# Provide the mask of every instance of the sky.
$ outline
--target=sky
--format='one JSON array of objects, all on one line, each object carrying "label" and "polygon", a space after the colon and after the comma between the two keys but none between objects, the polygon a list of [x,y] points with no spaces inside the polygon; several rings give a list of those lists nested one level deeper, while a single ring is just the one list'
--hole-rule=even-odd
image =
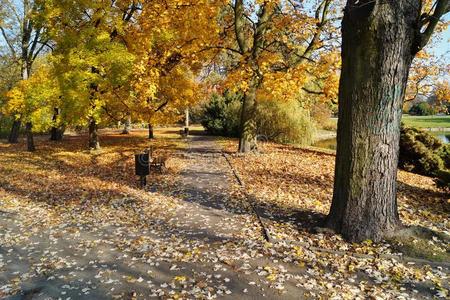
[{"label": "sky", "polygon": [[[444,62],[446,64],[450,64],[450,26],[449,26],[446,31],[442,33],[440,39],[436,44],[436,45],[430,48],[430,51],[434,53],[437,57],[443,56]],[[444,17],[444,21],[450,21],[450,16],[448,15]]]}]

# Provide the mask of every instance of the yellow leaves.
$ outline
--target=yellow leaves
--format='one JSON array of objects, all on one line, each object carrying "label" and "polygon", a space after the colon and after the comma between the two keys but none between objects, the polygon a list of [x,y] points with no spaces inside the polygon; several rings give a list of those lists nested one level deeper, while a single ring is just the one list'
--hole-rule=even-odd
[{"label": "yellow leaves", "polygon": [[435,92],[439,102],[442,104],[445,102],[450,102],[450,81],[446,80],[448,81],[444,81],[437,84]]},{"label": "yellow leaves", "polygon": [[267,280],[271,281],[275,281],[277,279],[277,275],[274,273],[271,274],[266,277]]},{"label": "yellow leaves", "polygon": [[[19,84],[19,85],[10,90],[6,95],[8,99],[8,101],[7,105],[3,107],[3,113],[8,114],[10,114],[16,111],[23,111],[25,108],[25,96],[22,89],[20,88],[24,85],[23,84]],[[18,116],[17,114],[16,117]]]},{"label": "yellow leaves", "polygon": [[182,283],[187,281],[187,277],[185,276],[175,276],[174,279],[174,281]]},{"label": "yellow leaves", "polygon": [[55,104],[58,100],[59,95],[56,81],[53,79],[48,65],[45,64],[38,66],[34,74],[26,80],[23,80],[17,83],[6,95],[7,103],[3,107],[3,113],[12,115],[16,118],[22,118],[23,121],[30,121],[34,123],[33,130],[37,132],[44,131],[50,126],[51,120],[51,115]]},{"label": "yellow leaves", "polygon": [[240,81],[242,82],[238,85],[237,90],[238,91],[242,91],[244,93],[248,91],[249,87],[248,83],[246,82],[248,81]]},{"label": "yellow leaves", "polygon": [[416,59],[426,59],[430,58],[430,56],[426,51],[422,50],[420,51],[416,54]]},{"label": "yellow leaves", "polygon": [[293,248],[295,251],[295,255],[299,258],[303,257],[304,253],[303,248],[299,246],[294,246]]}]

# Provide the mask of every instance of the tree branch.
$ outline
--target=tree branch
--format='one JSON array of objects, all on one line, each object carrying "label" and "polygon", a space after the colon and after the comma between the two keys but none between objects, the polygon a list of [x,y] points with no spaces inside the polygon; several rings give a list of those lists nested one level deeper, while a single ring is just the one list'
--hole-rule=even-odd
[{"label": "tree branch", "polygon": [[[425,18],[427,20],[428,24],[423,33],[419,31],[423,28],[418,28],[419,32],[417,36],[414,44],[413,53],[415,54],[424,48],[428,43],[440,20],[442,16],[449,12],[450,12],[450,4],[449,0],[438,0],[436,3],[436,7],[434,10],[433,14]],[[423,18],[420,22],[421,26],[423,23]]]},{"label": "tree branch", "polygon": [[4,39],[5,39],[6,43],[8,46],[11,52],[15,59],[17,56],[16,52],[11,42],[8,38],[6,33],[3,27],[1,26],[0,25],[0,30]]},{"label": "tree branch", "polygon": [[305,87],[302,87],[302,90],[310,94],[319,95],[323,95],[326,94],[322,91],[316,91],[309,89]]},{"label": "tree branch", "polygon": [[242,53],[238,50],[231,48],[223,46],[208,46],[210,47],[206,47],[200,50],[199,52],[202,52],[214,49],[226,50],[242,55]]},{"label": "tree branch", "polygon": [[235,29],[236,39],[241,53],[243,53],[247,52],[247,44],[245,34],[245,22],[244,1],[242,0],[236,0],[235,3],[234,7],[235,19]]}]

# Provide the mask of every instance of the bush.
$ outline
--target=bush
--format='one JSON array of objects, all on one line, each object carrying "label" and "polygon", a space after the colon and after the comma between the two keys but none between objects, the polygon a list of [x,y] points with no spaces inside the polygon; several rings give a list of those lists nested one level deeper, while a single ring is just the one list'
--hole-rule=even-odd
[{"label": "bush", "polygon": [[400,142],[400,151],[399,166],[405,170],[428,176],[434,177],[438,187],[448,191],[450,191],[450,145],[443,145],[440,140],[426,132],[413,128],[402,126]]},{"label": "bush", "polygon": [[330,120],[332,115],[332,111],[330,107],[326,104],[322,102],[318,102],[313,105],[311,111],[311,116],[315,122],[316,122],[319,127],[325,129],[325,128],[330,126],[330,122],[331,124],[334,123]]},{"label": "bush", "polygon": [[[311,144],[315,128],[308,112],[299,106],[297,101],[284,102],[268,101],[261,101],[258,105],[256,114],[257,134],[264,139],[284,143]],[[242,98],[240,95],[227,92],[223,96],[215,94],[211,98],[210,102],[203,107],[201,119],[201,123],[209,134],[232,137],[239,137],[240,117]]]},{"label": "bush", "polygon": [[438,187],[447,191],[450,191],[450,171],[448,170],[441,170],[436,173],[436,178],[435,180],[436,184]]},{"label": "bush", "polygon": [[443,145],[439,152],[439,155],[443,161],[445,168],[450,169],[450,146],[448,143],[447,145]]},{"label": "bush", "polygon": [[308,111],[302,108],[297,101],[293,100],[288,102],[263,101],[258,105],[256,121],[258,130],[258,135],[265,137],[270,140],[282,143],[292,143],[304,145],[308,145],[312,144],[315,128]]},{"label": "bush", "polygon": [[434,176],[437,172],[445,167],[444,162],[441,157],[440,153],[443,146],[440,140],[433,136],[423,131],[413,128],[402,126],[400,142],[400,149],[399,166],[405,170],[428,176]]},{"label": "bush", "polygon": [[214,94],[209,102],[204,106],[200,117],[201,123],[208,133],[212,135],[215,135],[231,137],[239,137],[239,122],[241,101],[242,97],[239,95],[226,92],[222,95]]},{"label": "bush", "polygon": [[0,112],[0,139],[7,139],[10,133],[11,127],[13,123],[13,119],[14,118],[3,115]]},{"label": "bush", "polygon": [[436,113],[434,109],[429,103],[425,102],[423,102],[413,105],[409,111],[409,114],[419,116],[426,116],[433,115]]}]

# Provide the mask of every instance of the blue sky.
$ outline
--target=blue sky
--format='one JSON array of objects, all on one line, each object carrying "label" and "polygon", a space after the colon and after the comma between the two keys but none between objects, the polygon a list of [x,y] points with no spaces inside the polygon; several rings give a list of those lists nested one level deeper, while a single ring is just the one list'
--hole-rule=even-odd
[{"label": "blue sky", "polygon": [[[435,45],[430,48],[430,52],[434,53],[435,55],[439,57],[443,56],[443,63],[446,64],[450,64],[450,27],[448,27],[446,31],[441,34],[440,35],[439,40],[436,41]],[[450,14],[446,14],[448,15],[444,16],[444,21],[450,21]]]},{"label": "blue sky", "polygon": [[443,39],[439,41],[436,46],[431,48],[430,50],[438,56],[444,56],[445,63],[450,64],[450,28],[446,28],[448,29],[443,33],[442,38]]}]

